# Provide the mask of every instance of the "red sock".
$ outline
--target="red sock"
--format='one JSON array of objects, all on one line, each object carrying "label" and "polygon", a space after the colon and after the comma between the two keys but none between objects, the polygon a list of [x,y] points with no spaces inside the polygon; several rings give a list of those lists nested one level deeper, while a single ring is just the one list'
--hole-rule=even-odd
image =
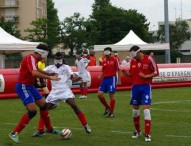
[{"label": "red sock", "polygon": [[45,125],[47,129],[48,130],[52,130],[53,128],[51,124],[48,110],[40,110],[40,115],[42,119],[43,120]]},{"label": "red sock", "polygon": [[140,132],[140,116],[136,117],[133,117],[133,120],[135,128],[137,132]]},{"label": "red sock", "polygon": [[102,98],[99,98],[102,104],[108,109],[110,108],[106,101],[104,97],[100,97]]},{"label": "red sock", "polygon": [[113,100],[110,100],[110,112],[113,113],[114,112],[115,104],[115,99],[111,99]]},{"label": "red sock", "polygon": [[83,88],[80,88],[80,94],[83,95]]},{"label": "red sock", "polygon": [[145,133],[146,135],[150,135],[151,124],[151,120],[145,120]]},{"label": "red sock", "polygon": [[87,87],[84,87],[84,88],[83,92],[86,97],[87,95]]},{"label": "red sock", "polygon": [[77,116],[83,126],[87,125],[87,121],[83,112],[80,112]]},{"label": "red sock", "polygon": [[13,131],[12,133],[15,134],[17,131],[18,133],[22,131],[29,122],[31,119],[29,118],[27,113],[25,113],[16,127]]},{"label": "red sock", "polygon": [[43,120],[40,116],[38,126],[38,131],[44,131],[44,125],[45,125]]}]

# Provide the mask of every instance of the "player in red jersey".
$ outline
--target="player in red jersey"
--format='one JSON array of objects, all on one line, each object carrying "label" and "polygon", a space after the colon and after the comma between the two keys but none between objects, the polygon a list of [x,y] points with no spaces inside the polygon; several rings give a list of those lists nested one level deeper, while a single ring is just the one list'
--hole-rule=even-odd
[{"label": "player in red jersey", "polygon": [[[116,91],[116,83],[120,84],[119,66],[118,61],[112,56],[111,55],[112,49],[108,47],[104,49],[104,54],[105,56],[102,61],[102,71],[101,75],[98,76],[99,80],[101,78],[103,78],[103,80],[99,88],[98,95],[98,97],[100,101],[104,106],[105,107],[105,111],[104,115],[108,115],[106,116],[113,118],[114,116],[114,114],[115,100],[114,96]],[[109,92],[110,101],[110,105],[107,103],[103,95],[105,93]],[[118,81],[117,83],[116,71],[117,73],[118,71],[118,77],[119,75]]]},{"label": "player in red jersey", "polygon": [[139,137],[141,133],[140,124],[140,105],[143,105],[144,114],[145,130],[145,141],[150,143],[151,139],[150,133],[151,125],[151,116],[150,112],[151,102],[151,88],[152,78],[159,75],[159,73],[157,65],[153,58],[151,56],[143,54],[138,46],[133,46],[130,50],[130,55],[132,59],[130,65],[130,71],[128,72],[124,70],[122,71],[125,75],[133,77],[132,78],[132,96],[130,104],[133,106],[133,120],[135,128],[135,130],[132,136],[132,138],[137,138]]},{"label": "player in red jersey", "polygon": [[96,62],[95,51],[93,50],[90,51],[90,56],[88,58],[90,61],[89,66],[96,66]]},{"label": "player in red jersey", "polygon": [[114,56],[117,60],[119,64],[120,66],[121,64],[121,60],[118,56],[118,51],[114,51]]},{"label": "player in red jersey", "polygon": [[60,134],[60,131],[53,129],[53,128],[50,121],[49,114],[47,109],[45,100],[42,97],[38,91],[34,86],[34,82],[36,77],[53,80],[60,80],[54,73],[50,74],[41,70],[40,71],[37,67],[37,62],[41,60],[42,58],[46,58],[48,54],[48,48],[47,46],[43,44],[39,44],[35,50],[34,49],[34,54],[30,54],[25,57],[22,61],[20,67],[18,82],[16,85],[16,91],[18,95],[22,101],[27,110],[27,114],[26,112],[22,117],[20,121],[13,131],[9,134],[9,136],[14,142],[19,143],[18,133],[20,133],[34,116],[35,116],[37,112],[36,109],[36,105],[39,106],[40,110],[40,115],[44,122],[48,133]]}]

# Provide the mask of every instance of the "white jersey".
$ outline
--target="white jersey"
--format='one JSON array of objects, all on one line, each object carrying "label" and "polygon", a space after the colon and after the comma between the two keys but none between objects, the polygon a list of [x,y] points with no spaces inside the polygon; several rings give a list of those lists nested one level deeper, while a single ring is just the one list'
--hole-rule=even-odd
[{"label": "white jersey", "polygon": [[128,66],[130,66],[130,62],[128,62],[125,60],[123,60],[121,65]]},{"label": "white jersey", "polygon": [[49,73],[57,73],[59,78],[62,78],[58,81],[51,80],[51,82],[52,90],[63,89],[68,88],[68,81],[70,81],[70,78],[73,73],[71,69],[68,65],[64,65],[64,64],[58,68],[54,65],[50,65],[45,68],[44,71],[48,72]]},{"label": "white jersey", "polygon": [[81,58],[80,60],[76,60],[75,63],[75,64],[77,67],[79,74],[82,73],[86,72],[88,70],[86,68],[88,64],[88,63],[91,61],[86,58]]}]

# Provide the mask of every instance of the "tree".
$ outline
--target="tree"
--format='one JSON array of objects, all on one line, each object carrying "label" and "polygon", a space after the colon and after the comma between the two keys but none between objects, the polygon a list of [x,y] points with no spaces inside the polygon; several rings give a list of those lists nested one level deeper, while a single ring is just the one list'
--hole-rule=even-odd
[{"label": "tree", "polygon": [[97,29],[99,33],[98,40],[97,44],[110,44],[115,43],[121,40],[131,29],[141,38],[145,41],[149,41],[149,36],[148,29],[149,23],[147,23],[147,20],[144,15],[140,14],[135,10],[126,10],[112,6],[109,0],[95,0],[95,2],[92,7],[93,8],[93,12],[90,18],[96,21]]},{"label": "tree", "polygon": [[[169,25],[169,30],[170,42],[171,56],[171,60],[172,62],[176,62],[176,58],[179,57],[183,56],[182,55],[179,51],[180,48],[183,43],[187,40],[189,40],[191,35],[189,31],[189,26],[186,21],[182,20],[179,20],[174,23],[176,24]],[[159,28],[158,35],[160,36],[161,40],[161,42],[164,42],[164,35],[165,37],[164,30],[164,26],[162,26]]]},{"label": "tree", "polygon": [[18,38],[20,38],[21,34],[20,36],[20,32],[21,31],[17,30],[17,27],[14,21],[5,21],[4,17],[0,17],[0,25],[5,31],[14,36]]},{"label": "tree", "polygon": [[74,13],[74,15],[70,17],[65,18],[63,22],[61,22],[61,26],[62,30],[61,34],[62,40],[64,46],[62,47],[66,48],[70,48],[70,55],[73,55],[74,49],[76,49],[76,51],[80,51],[85,43],[86,31],[84,24],[85,22],[85,18],[83,17],[78,13]]},{"label": "tree", "polygon": [[43,42],[48,44],[48,35],[47,31],[48,31],[47,27],[48,23],[47,19],[38,19],[36,20],[31,22],[31,25],[34,27],[30,29],[31,28],[26,29],[25,32],[28,32],[29,35],[24,38],[34,42]]},{"label": "tree", "polygon": [[24,38],[28,39],[32,41],[41,42],[47,43],[50,48],[52,48],[57,44],[59,43],[60,39],[60,24],[57,13],[57,9],[54,8],[54,4],[52,0],[47,0],[47,19],[43,18],[39,19],[36,20],[31,22],[31,25],[34,27],[24,30],[30,34]]}]

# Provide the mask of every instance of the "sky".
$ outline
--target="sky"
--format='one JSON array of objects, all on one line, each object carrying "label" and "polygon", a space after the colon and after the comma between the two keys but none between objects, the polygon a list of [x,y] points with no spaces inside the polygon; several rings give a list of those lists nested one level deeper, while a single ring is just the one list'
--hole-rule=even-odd
[{"label": "sky", "polygon": [[[136,9],[138,13],[142,13],[150,23],[149,30],[153,31],[158,29],[158,22],[160,21],[164,21],[164,0],[110,0],[111,4],[114,6],[120,7],[127,10],[130,9]],[[55,8],[58,10],[58,14],[60,21],[63,21],[66,17],[70,17],[71,16],[76,12],[80,13],[82,17],[89,18],[89,16],[92,12],[92,7],[91,7],[94,2],[94,0],[53,0],[55,4]],[[169,21],[175,21],[175,18],[191,19],[191,0],[168,0]]]}]

